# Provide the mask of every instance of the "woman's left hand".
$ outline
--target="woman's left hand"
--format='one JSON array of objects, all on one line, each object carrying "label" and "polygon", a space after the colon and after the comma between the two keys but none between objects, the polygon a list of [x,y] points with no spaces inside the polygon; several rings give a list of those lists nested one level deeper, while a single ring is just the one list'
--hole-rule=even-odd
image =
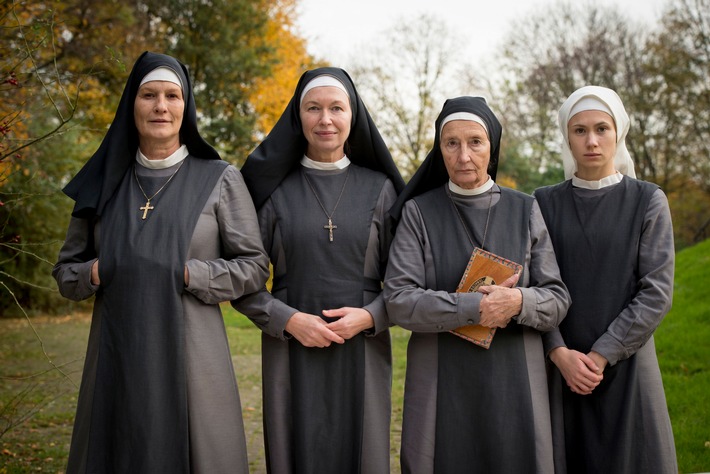
[{"label": "woman's left hand", "polygon": [[323,315],[330,318],[341,318],[336,321],[327,324],[328,328],[340,336],[344,339],[350,339],[365,330],[374,327],[374,321],[372,315],[366,310],[361,308],[345,307],[329,310],[323,310]]},{"label": "woman's left hand", "polygon": [[596,363],[599,369],[596,373],[600,375],[603,374],[604,370],[608,363],[607,359],[597,352],[592,351],[587,354],[588,358],[589,357]]}]

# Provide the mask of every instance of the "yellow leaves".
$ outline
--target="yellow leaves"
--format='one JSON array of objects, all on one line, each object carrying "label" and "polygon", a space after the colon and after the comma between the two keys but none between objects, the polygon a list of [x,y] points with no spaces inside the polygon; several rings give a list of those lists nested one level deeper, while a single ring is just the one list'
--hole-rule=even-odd
[{"label": "yellow leaves", "polygon": [[295,13],[294,0],[284,0],[275,3],[269,13],[269,20],[265,36],[267,42],[276,52],[277,62],[272,68],[272,74],[267,78],[257,81],[251,92],[250,101],[254,106],[257,117],[257,129],[255,135],[266,136],[280,116],[292,95],[298,79],[303,72],[316,66],[315,60],[307,53],[305,41],[293,32],[293,17]]},{"label": "yellow leaves", "polygon": [[508,176],[504,176],[498,175],[496,178],[496,183],[502,186],[514,189],[517,189],[517,182],[512,178]]}]

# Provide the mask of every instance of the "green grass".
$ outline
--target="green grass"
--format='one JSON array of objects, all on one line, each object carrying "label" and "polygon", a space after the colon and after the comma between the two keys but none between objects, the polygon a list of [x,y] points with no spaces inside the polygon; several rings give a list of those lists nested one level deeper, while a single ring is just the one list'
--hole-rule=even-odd
[{"label": "green grass", "polygon": [[[28,322],[23,319],[0,319],[0,474],[35,472],[63,472],[66,462],[80,376],[89,328],[89,318],[85,313],[69,317],[37,317],[32,320],[50,360],[66,374],[53,370]],[[656,332],[655,339],[676,443],[680,472],[687,473],[710,471],[710,329],[710,240],[677,254],[674,302],[673,308]],[[260,332],[248,319],[224,305],[224,318],[240,390],[252,473],[263,473],[263,444],[261,426]],[[394,368],[391,447],[392,473],[398,472],[406,350],[409,332],[395,326],[392,330]],[[5,432],[7,420],[17,420],[24,415],[31,415],[28,419]]]},{"label": "green grass", "polygon": [[[51,472],[63,472],[67,456],[89,326],[89,317],[85,316],[77,317],[32,318],[32,323],[39,334],[48,357],[44,356],[41,346],[28,321],[24,319],[0,319],[0,359],[2,363],[0,373],[0,455],[0,473]],[[27,418],[17,426],[10,425]]]},{"label": "green grass", "polygon": [[710,239],[677,253],[673,307],[655,334],[656,348],[663,378],[665,391],[674,433],[680,472],[710,472],[710,269]]}]

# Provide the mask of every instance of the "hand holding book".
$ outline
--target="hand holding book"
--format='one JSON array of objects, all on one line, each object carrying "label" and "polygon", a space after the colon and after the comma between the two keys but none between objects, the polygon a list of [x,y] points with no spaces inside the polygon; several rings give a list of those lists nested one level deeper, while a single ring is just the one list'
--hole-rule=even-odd
[{"label": "hand holding book", "polygon": [[513,317],[519,314],[522,308],[522,295],[520,290],[514,288],[519,278],[520,274],[515,274],[504,281],[496,285],[488,285],[479,287],[477,291],[485,295],[480,304],[480,325],[491,328],[495,327],[504,328]]},{"label": "hand holding book", "polygon": [[[467,293],[478,291],[492,295],[481,309],[483,322],[491,325],[491,327],[480,324],[463,326],[451,331],[452,333],[484,348],[489,348],[496,330],[495,320],[501,321],[501,314],[507,323],[514,314],[509,317],[500,311],[502,300],[512,295],[501,293],[501,286],[515,285],[522,271],[521,265],[479,248],[475,247],[456,291]],[[511,306],[508,304],[508,312]]]}]

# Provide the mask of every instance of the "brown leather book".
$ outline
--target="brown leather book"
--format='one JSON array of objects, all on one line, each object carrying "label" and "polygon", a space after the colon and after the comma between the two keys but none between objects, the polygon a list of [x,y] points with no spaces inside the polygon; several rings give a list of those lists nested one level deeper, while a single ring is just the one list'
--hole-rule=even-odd
[{"label": "brown leather book", "polygon": [[[480,286],[500,284],[511,276],[522,272],[522,265],[509,260],[479,248],[474,248],[456,292],[468,293],[477,291]],[[449,332],[480,346],[488,350],[497,328],[490,328],[479,325],[465,325]]]}]

